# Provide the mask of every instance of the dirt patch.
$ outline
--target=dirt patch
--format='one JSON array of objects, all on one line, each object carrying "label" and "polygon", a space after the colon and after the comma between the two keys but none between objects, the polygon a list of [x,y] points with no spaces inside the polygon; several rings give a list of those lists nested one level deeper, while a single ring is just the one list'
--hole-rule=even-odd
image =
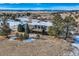
[{"label": "dirt patch", "polygon": [[6,39],[6,36],[0,36],[0,41],[2,41]]},{"label": "dirt patch", "polygon": [[19,41],[13,41],[5,40],[1,42],[0,43],[0,55],[4,55],[3,56],[5,55],[14,56],[62,56],[66,53],[71,50],[70,46],[71,47],[70,45],[71,44],[61,39],[59,39],[52,37],[48,37],[48,39],[44,40],[41,39],[37,40],[34,41],[30,43],[26,43]]}]

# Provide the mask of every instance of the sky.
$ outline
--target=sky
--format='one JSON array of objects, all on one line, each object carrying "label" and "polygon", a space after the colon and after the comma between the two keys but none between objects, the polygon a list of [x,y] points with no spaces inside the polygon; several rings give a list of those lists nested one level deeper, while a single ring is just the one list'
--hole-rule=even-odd
[{"label": "sky", "polygon": [[51,10],[79,10],[79,3],[1,3],[0,5],[0,9],[6,9],[19,10],[32,10],[30,9],[35,10],[46,10],[44,9]]}]

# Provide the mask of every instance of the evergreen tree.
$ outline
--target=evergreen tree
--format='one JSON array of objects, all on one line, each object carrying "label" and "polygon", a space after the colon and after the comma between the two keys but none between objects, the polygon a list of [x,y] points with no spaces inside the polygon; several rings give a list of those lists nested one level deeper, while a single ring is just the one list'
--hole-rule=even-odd
[{"label": "evergreen tree", "polygon": [[24,32],[25,29],[24,29],[23,25],[19,24],[18,27],[18,31],[20,32]]},{"label": "evergreen tree", "polygon": [[30,16],[31,14],[32,13],[27,13],[27,16]]},{"label": "evergreen tree", "polygon": [[7,18],[6,14],[4,14],[3,19],[3,23],[2,28],[1,28],[3,32],[6,32],[4,33],[8,36],[9,33],[10,35],[11,29],[9,27],[9,25],[7,23],[8,16]]},{"label": "evergreen tree", "polygon": [[74,18],[70,16],[67,16],[64,20],[64,26],[66,30],[65,33],[66,33],[65,36],[65,40],[70,36],[69,33],[71,30],[72,32],[75,26],[76,28],[76,22]]},{"label": "evergreen tree", "polygon": [[49,27],[48,33],[50,34],[48,35],[52,35],[57,37],[61,35],[64,36],[65,36],[65,41],[66,39],[66,38],[70,36],[69,32],[70,33],[71,30],[72,32],[75,26],[76,28],[76,22],[74,18],[70,16],[65,17],[65,19],[61,19],[63,18],[58,14],[56,15],[55,15],[52,21],[53,25],[54,26]]},{"label": "evergreen tree", "polygon": [[63,26],[64,26],[63,20],[61,16],[62,15],[57,14],[53,17],[52,24],[53,22],[53,26],[49,27],[48,34],[49,32],[49,35],[59,36],[63,30]]},{"label": "evergreen tree", "polygon": [[25,39],[29,38],[29,28],[28,24],[25,24],[25,28],[24,37]]},{"label": "evergreen tree", "polygon": [[25,24],[25,33],[29,34],[30,31],[29,28],[28,24]]}]

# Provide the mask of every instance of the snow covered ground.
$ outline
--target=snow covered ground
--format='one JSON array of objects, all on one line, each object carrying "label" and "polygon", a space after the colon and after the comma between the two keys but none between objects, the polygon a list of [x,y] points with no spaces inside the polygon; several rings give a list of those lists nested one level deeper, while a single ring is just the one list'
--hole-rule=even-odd
[{"label": "snow covered ground", "polygon": [[75,56],[79,56],[79,44],[77,43],[73,43],[71,44],[72,46],[73,51],[72,49],[72,52],[68,55]]}]

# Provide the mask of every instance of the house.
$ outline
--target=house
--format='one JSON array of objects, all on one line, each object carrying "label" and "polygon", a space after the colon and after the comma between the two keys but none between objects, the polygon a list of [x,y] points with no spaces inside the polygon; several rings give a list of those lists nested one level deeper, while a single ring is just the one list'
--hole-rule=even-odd
[{"label": "house", "polygon": [[18,24],[17,23],[18,22],[13,22],[16,23],[17,24],[17,25],[14,25],[16,26],[19,25],[20,24],[25,24],[23,25],[28,24],[30,30],[33,31],[39,31],[40,32],[44,29],[46,31],[48,31],[48,27],[52,26],[52,22],[48,20],[44,20],[44,21],[36,19],[30,19],[27,17],[21,17],[17,18],[15,18],[20,20],[20,23],[18,23]]},{"label": "house", "polygon": [[[9,19],[8,18],[7,23],[12,31],[17,31],[18,25],[21,24],[23,25],[28,24],[30,30],[33,31],[37,31],[41,32],[43,29],[47,32],[49,27],[52,26],[52,22],[48,20],[43,20],[45,21],[35,19],[31,19],[31,23],[30,21],[29,23],[30,19],[29,21],[28,16],[27,18],[21,17],[15,19],[19,19],[21,21],[17,21]],[[2,23],[1,21],[0,25]]]},{"label": "house", "polygon": [[[33,31],[42,32],[43,28],[47,33],[49,27],[52,26],[52,22],[50,21],[45,20],[47,21],[36,20],[38,19],[32,19],[31,22],[29,22],[30,20],[26,18],[17,18],[21,20],[20,22],[16,21],[13,22],[15,28],[17,28],[18,25],[21,24],[23,25],[24,23],[24,25],[27,24],[28,24],[30,30]],[[13,28],[12,25],[11,21],[10,23],[12,28]]]}]

